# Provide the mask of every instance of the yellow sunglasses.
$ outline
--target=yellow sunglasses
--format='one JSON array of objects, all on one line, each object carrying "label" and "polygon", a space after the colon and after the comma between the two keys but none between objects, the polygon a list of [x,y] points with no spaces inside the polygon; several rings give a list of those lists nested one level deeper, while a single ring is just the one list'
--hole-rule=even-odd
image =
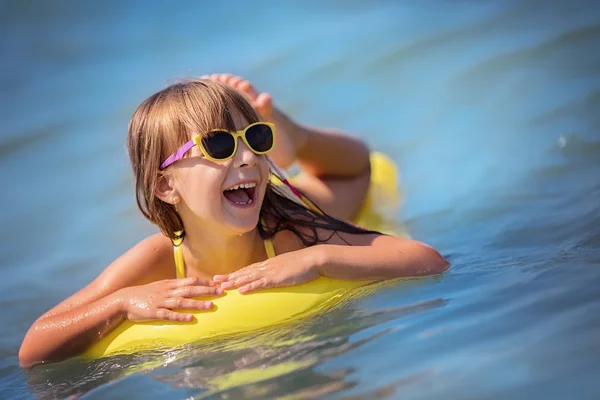
[{"label": "yellow sunglasses", "polygon": [[175,162],[181,159],[193,146],[198,146],[205,157],[212,161],[224,161],[233,157],[238,149],[238,136],[252,152],[258,155],[266,154],[274,147],[275,141],[275,128],[274,124],[266,122],[257,122],[247,126],[244,130],[230,131],[223,129],[214,129],[208,132],[204,135],[196,135],[160,164],[160,170],[164,169]]}]

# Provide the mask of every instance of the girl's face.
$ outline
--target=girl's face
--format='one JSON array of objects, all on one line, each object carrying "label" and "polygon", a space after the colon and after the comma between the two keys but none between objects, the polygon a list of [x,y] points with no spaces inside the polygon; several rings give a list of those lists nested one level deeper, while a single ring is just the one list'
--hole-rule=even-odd
[{"label": "girl's face", "polygon": [[[200,149],[196,146],[191,149],[189,156],[172,165],[172,185],[181,200],[177,206],[185,227],[191,224],[201,224],[204,228],[223,230],[227,233],[239,235],[253,230],[257,225],[269,175],[269,165],[265,155],[256,155],[238,138],[237,150],[233,158],[225,161],[214,162],[202,156]],[[237,130],[243,129],[250,124],[239,112],[231,112]]]}]

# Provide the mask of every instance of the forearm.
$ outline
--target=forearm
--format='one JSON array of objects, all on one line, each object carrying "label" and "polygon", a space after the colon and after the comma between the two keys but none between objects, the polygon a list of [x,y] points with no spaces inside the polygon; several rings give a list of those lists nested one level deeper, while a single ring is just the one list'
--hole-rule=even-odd
[{"label": "forearm", "polygon": [[394,240],[389,242],[396,246],[363,246],[321,245],[315,247],[319,254],[317,267],[321,275],[334,279],[347,280],[368,280],[433,275],[445,271],[449,266],[448,262],[434,249],[415,241],[407,240],[400,246]]},{"label": "forearm", "polygon": [[125,320],[125,314],[119,292],[110,295],[89,304],[81,305],[69,311],[55,315],[44,316],[39,319],[31,326],[24,339],[19,352],[19,360],[22,366],[29,366],[44,361],[54,361],[70,357],[81,353],[88,347],[111,331],[119,324]]},{"label": "forearm", "polygon": [[366,144],[361,140],[351,136],[339,130],[311,127],[297,124],[281,111],[274,109],[271,118],[275,124],[288,132],[296,151],[297,160],[304,171],[316,176],[343,177],[355,177],[367,171],[369,164],[369,150]]}]

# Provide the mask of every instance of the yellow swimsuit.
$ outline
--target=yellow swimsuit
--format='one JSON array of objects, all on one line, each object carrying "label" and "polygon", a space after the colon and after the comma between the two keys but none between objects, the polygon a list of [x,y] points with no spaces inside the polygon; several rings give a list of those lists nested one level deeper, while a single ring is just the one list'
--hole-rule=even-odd
[{"label": "yellow swimsuit", "polygon": [[[185,278],[185,264],[181,245],[183,241],[182,239],[178,240],[175,240],[174,251],[174,255],[176,270],[176,274],[177,278]],[[264,240],[265,249],[268,257],[269,258],[275,257],[276,253],[275,254],[274,246],[270,238]]]}]

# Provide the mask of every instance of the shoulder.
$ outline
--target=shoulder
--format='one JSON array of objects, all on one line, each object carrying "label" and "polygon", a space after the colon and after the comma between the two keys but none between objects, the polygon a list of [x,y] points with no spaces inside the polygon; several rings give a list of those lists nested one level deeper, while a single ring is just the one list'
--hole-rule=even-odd
[{"label": "shoulder", "polygon": [[162,261],[172,258],[173,252],[173,245],[170,239],[159,233],[157,233],[142,240],[130,250],[137,256],[145,258],[149,261]]},{"label": "shoulder", "polygon": [[283,230],[276,233],[272,240],[277,254],[281,254],[302,249],[307,247],[300,238],[299,235],[311,238],[317,236],[319,244],[345,245],[350,246],[366,246],[371,245],[378,237],[385,236],[378,233],[351,233],[343,232],[339,230],[320,227],[311,227],[299,225],[294,225],[295,232],[288,230]]},{"label": "shoulder", "polygon": [[170,239],[161,234],[156,234],[142,240],[114,261],[99,277],[100,280],[106,282],[118,280],[123,287],[148,283],[158,280],[175,278],[175,268],[173,256],[173,247]]},{"label": "shoulder", "polygon": [[272,240],[276,255],[282,254],[302,249],[302,248],[306,247],[298,237],[292,231],[287,230],[277,232]]},{"label": "shoulder", "polygon": [[[274,234],[271,238],[275,251],[276,255],[298,250],[305,247],[297,236],[297,235],[292,232],[288,230],[281,230]],[[268,230],[273,229],[277,225],[278,221],[271,215],[267,215],[262,219],[262,223],[266,226]]]}]

